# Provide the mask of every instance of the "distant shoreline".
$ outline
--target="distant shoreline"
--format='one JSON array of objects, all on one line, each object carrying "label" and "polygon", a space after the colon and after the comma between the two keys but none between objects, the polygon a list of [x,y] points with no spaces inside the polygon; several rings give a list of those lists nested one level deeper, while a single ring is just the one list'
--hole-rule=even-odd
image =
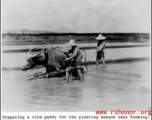
[{"label": "distant shoreline", "polygon": [[[2,42],[2,46],[6,46],[11,45],[11,46],[16,45],[43,45],[47,44],[41,41],[36,41],[38,42],[31,42],[33,43],[29,42],[30,43],[26,42],[24,42],[20,43],[22,42],[16,43],[12,43],[8,42],[10,43],[4,42]],[[69,41],[57,42],[49,42],[45,41],[49,44],[64,44],[68,42]],[[80,41],[76,43],[98,43],[95,41],[84,41],[86,42],[82,41]],[[123,42],[125,41],[115,41],[111,42],[105,42],[108,43],[115,43],[120,42],[121,43],[125,43],[128,41]],[[138,43],[150,43],[148,42],[135,42]],[[130,42],[129,40],[128,42]]]},{"label": "distant shoreline", "polygon": [[[69,42],[70,39],[75,39],[76,41],[76,43],[95,43],[98,41],[94,39],[100,34],[98,33],[48,33],[30,34],[15,34],[15,33],[10,34],[12,33],[8,34],[3,34],[2,37],[2,45],[33,45],[50,44],[63,44]],[[148,33],[103,33],[103,37],[104,35],[106,37],[105,41],[107,42],[105,43],[125,42],[129,42],[144,43],[150,43],[150,34]]]}]

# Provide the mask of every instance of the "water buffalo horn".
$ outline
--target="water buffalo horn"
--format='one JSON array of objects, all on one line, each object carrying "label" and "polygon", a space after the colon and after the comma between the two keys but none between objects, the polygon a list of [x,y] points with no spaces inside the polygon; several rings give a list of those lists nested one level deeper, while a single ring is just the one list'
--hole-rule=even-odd
[{"label": "water buffalo horn", "polygon": [[36,48],[36,47],[33,48],[28,51],[28,54],[30,54],[32,50]]},{"label": "water buffalo horn", "polygon": [[33,57],[35,57],[41,54],[45,49],[44,47],[40,52],[32,56]]}]

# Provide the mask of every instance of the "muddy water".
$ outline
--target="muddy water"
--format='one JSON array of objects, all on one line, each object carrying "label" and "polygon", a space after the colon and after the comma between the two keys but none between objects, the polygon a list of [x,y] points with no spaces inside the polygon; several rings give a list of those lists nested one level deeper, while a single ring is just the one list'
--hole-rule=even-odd
[{"label": "muddy water", "polygon": [[[51,44],[49,45],[46,44],[42,45],[10,45],[2,46],[2,50],[11,50],[26,49],[30,49],[34,47],[41,48],[52,46],[54,47],[59,46],[65,46],[65,44]],[[122,43],[118,42],[114,43],[106,43],[106,46],[123,46],[138,45],[149,45],[149,43],[140,43],[126,42],[123,43],[122,41]],[[95,47],[97,44],[98,43],[77,43],[79,47]]]},{"label": "muddy water", "polygon": [[[105,59],[116,59],[120,58],[135,57],[149,57],[150,55],[150,47],[137,47],[133,48],[124,48],[110,49],[106,49],[105,52]],[[2,67],[8,67],[6,68],[10,67],[8,68],[15,67],[20,67],[25,65],[27,57],[27,54],[25,53],[3,53],[2,56]],[[93,50],[86,50],[87,56],[87,62],[88,60],[90,61],[94,61],[96,59],[96,55],[92,58],[91,58],[94,54],[95,53],[95,49]]]},{"label": "muddy water", "polygon": [[[107,110],[115,110],[119,109],[128,110],[144,110],[148,108],[151,104],[151,90],[150,67],[150,63],[149,61],[143,62],[120,64],[110,64],[105,68],[99,68],[102,70],[95,70],[93,65],[89,67],[89,72],[85,76],[85,82],[83,83],[79,81],[75,81],[68,84],[60,84],[63,78],[57,78],[42,79],[44,78],[30,80],[33,74],[39,72],[44,72],[44,69],[35,70],[31,71],[24,72],[20,71],[2,71],[2,111],[84,111]],[[137,74],[142,77],[136,77]]]}]

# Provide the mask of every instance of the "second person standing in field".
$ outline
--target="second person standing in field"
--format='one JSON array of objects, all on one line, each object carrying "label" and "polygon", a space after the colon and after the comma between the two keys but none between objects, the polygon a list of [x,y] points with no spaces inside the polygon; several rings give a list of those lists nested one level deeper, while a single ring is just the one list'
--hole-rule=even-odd
[{"label": "second person standing in field", "polygon": [[105,66],[105,59],[104,61],[105,55],[104,56],[105,48],[105,38],[107,38],[101,35],[103,34],[99,34],[98,37],[94,38],[97,40],[98,40],[98,41],[96,49],[97,56],[96,57],[96,70],[98,68],[98,64],[100,61],[101,59],[103,63],[104,68]]}]

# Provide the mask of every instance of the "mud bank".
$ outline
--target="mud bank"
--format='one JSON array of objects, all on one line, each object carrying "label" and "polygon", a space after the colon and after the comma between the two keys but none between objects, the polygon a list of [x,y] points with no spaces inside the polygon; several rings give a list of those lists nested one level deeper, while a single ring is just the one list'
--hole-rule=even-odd
[{"label": "mud bank", "polygon": [[[142,57],[138,58],[129,58],[117,59],[113,59],[105,60],[106,64],[119,63],[128,63],[133,62],[146,61],[151,59],[149,58]],[[7,70],[22,70],[23,67],[13,67],[7,68],[9,67],[2,67],[2,71]],[[85,62],[82,62],[83,65],[91,65],[96,64],[96,61],[89,61]],[[43,67],[44,66],[40,66],[33,69],[38,69]],[[100,62],[99,64],[101,64]]]}]

